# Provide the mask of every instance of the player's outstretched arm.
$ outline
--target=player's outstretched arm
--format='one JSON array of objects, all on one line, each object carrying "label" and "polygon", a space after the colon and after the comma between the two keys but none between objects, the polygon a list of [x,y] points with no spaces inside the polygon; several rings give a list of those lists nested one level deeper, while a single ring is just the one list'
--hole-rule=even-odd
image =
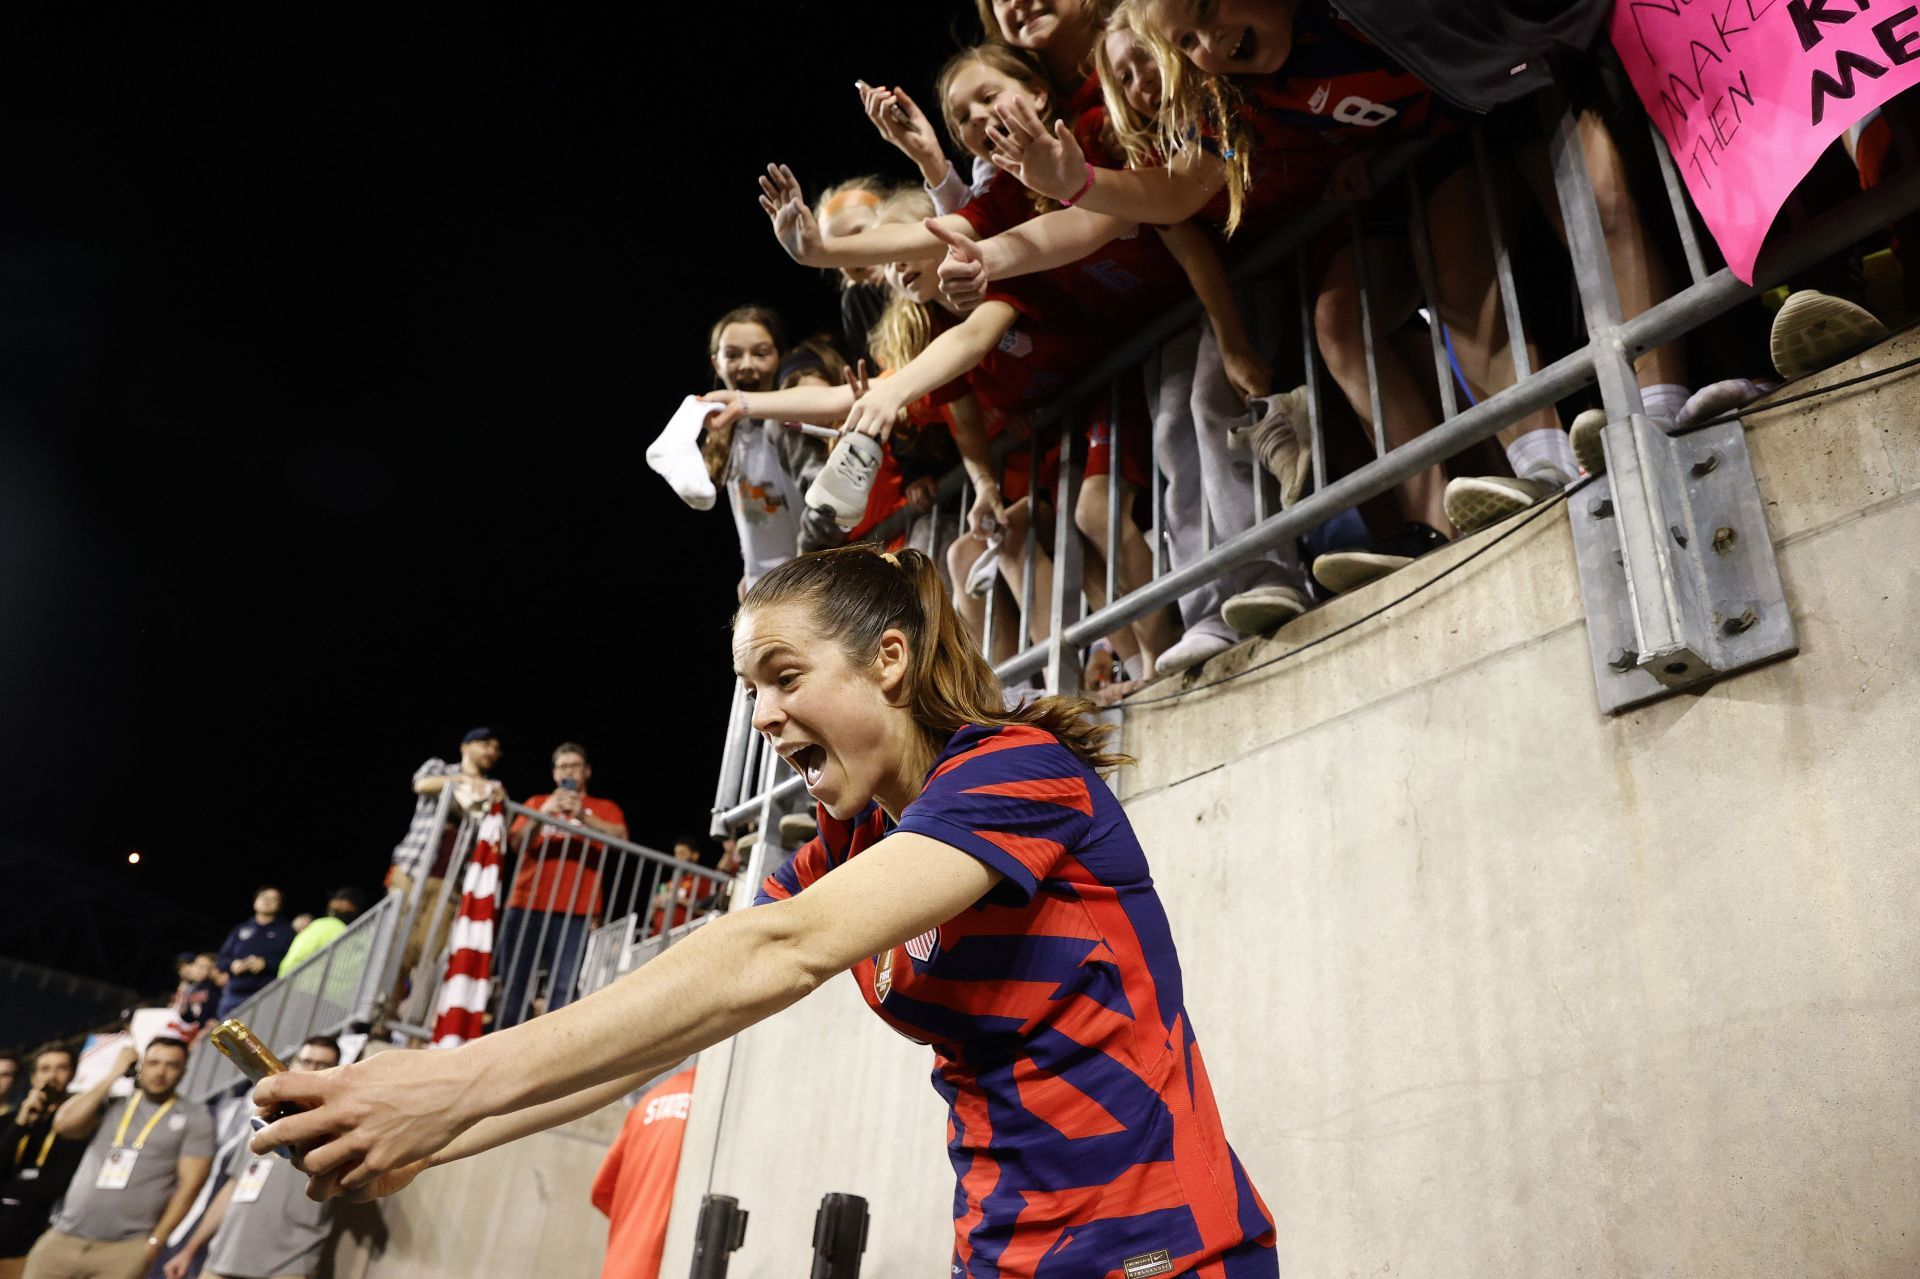
[{"label": "player's outstretched arm", "polygon": [[999,874],[963,852],[922,836],[898,832],[832,871],[790,900],[732,914],[704,927],[620,981],[576,1003],[450,1051],[390,1052],[335,1070],[275,1075],[255,1088],[254,1101],[267,1110],[288,1103],[305,1108],[256,1133],[252,1147],[262,1152],[284,1145],[302,1149],[316,1198],[369,1188],[391,1190],[426,1161],[445,1162],[560,1123],[608,1103],[639,1081],[774,1014],[865,957],[891,948],[959,914],[993,887]]}]

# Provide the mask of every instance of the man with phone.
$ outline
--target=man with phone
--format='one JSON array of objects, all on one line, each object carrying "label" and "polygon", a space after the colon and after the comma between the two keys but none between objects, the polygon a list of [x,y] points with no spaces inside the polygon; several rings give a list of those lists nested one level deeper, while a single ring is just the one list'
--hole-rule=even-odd
[{"label": "man with phone", "polygon": [[[235,1147],[228,1178],[179,1252],[162,1269],[163,1279],[186,1279],[199,1250],[211,1244],[201,1279],[304,1279],[314,1273],[331,1228],[333,1203],[308,1200],[305,1175],[277,1155],[253,1155],[244,1142]],[[330,1036],[314,1036],[303,1044],[289,1064],[293,1072],[330,1069],[340,1063],[339,1043]]]},{"label": "man with phone", "polygon": [[548,974],[546,997],[549,1010],[569,1003],[590,926],[602,908],[600,881],[609,852],[605,844],[587,838],[593,832],[625,840],[629,831],[621,808],[612,801],[587,793],[592,771],[584,746],[569,741],[556,748],[552,756],[553,793],[531,797],[526,803],[547,819],[516,818],[508,841],[519,857],[496,952],[496,969],[501,975],[501,1000],[496,1026],[504,1028],[525,1019],[536,992],[534,977],[539,971]]},{"label": "man with phone", "polygon": [[[55,1136],[88,1143],[51,1227],[27,1254],[23,1279],[141,1279],[157,1259],[165,1238],[180,1223],[208,1176],[214,1149],[213,1123],[205,1107],[178,1097],[175,1091],[186,1065],[187,1046],[177,1038],[157,1037],[139,1055],[129,1044],[97,1084],[60,1105],[53,1122]],[[109,1090],[138,1061],[135,1090],[123,1101],[109,1098]]]},{"label": "man with phone", "polygon": [[76,1053],[65,1045],[50,1045],[33,1056],[28,1092],[18,1107],[0,1123],[0,1279],[20,1279],[28,1250],[46,1229],[55,1204],[61,1199],[84,1151],[86,1143],[58,1136],[53,1130],[54,1115],[65,1100],[76,1068]]}]

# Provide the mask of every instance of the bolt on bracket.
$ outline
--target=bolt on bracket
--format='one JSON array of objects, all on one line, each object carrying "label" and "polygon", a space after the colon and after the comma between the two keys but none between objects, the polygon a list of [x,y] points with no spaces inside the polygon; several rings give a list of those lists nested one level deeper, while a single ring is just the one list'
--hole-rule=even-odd
[{"label": "bolt on bracket", "polygon": [[1610,421],[1603,434],[1609,473],[1594,482],[1591,497],[1570,511],[1596,685],[1602,710],[1617,713],[1797,652],[1797,642],[1741,423],[1738,419],[1673,439],[1643,415]]}]

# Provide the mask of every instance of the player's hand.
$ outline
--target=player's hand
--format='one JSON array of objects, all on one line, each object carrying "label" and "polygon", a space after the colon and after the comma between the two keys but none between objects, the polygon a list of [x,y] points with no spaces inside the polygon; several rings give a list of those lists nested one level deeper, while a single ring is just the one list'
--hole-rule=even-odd
[{"label": "player's hand", "polygon": [[696,397],[702,402],[719,404],[724,406],[706,420],[705,429],[710,435],[728,433],[747,414],[746,399],[738,392],[723,389],[710,392]]},{"label": "player's hand", "polygon": [[993,103],[998,122],[988,126],[992,163],[1034,191],[1058,201],[1073,199],[1086,183],[1087,162],[1081,146],[1064,120],[1056,121],[1052,130],[1041,120],[1029,101],[1020,95],[1006,95]]},{"label": "player's hand", "polygon": [[957,312],[966,313],[978,307],[985,299],[990,276],[981,247],[973,241],[943,226],[937,218],[923,220],[923,227],[947,245],[947,253],[937,269],[941,295]]},{"label": "player's hand", "polygon": [[812,211],[806,203],[800,184],[787,166],[769,164],[766,176],[758,179],[761,190],[760,205],[769,218],[777,241],[798,264],[811,266],[823,265],[817,260],[825,240]]},{"label": "player's hand", "polygon": [[252,1096],[264,1119],[286,1104],[301,1108],[271,1122],[252,1137],[251,1148],[261,1155],[284,1145],[298,1152],[295,1165],[310,1175],[309,1197],[319,1201],[381,1184],[381,1177],[397,1173],[442,1149],[481,1116],[469,1113],[478,1079],[470,1047],[445,1051],[389,1051],[346,1066],[319,1071],[276,1074],[256,1085]]}]

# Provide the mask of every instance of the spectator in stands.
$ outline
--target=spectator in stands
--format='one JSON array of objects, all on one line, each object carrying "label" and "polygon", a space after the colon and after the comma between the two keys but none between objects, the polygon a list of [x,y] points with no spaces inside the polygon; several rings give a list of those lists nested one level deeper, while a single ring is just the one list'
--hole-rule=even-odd
[{"label": "spectator in stands", "polygon": [[592,1204],[610,1219],[609,1236],[601,1279],[657,1279],[673,1197],[675,1182],[696,1073],[696,1066],[691,1062],[647,1092],[630,1112],[596,1176],[591,1192]]},{"label": "spectator in stands", "polygon": [[[443,947],[458,901],[439,911],[445,877],[453,855],[460,821],[493,801],[506,799],[505,788],[489,776],[502,754],[499,736],[489,727],[475,727],[461,737],[458,763],[431,757],[414,772],[412,786],[417,804],[406,837],[395,847],[386,883],[389,893],[406,894],[419,886],[419,902],[404,950],[401,969],[403,985],[424,952],[438,953]],[[441,821],[441,794],[451,784],[452,796]]]},{"label": "spectator in stands", "polygon": [[[185,1215],[208,1176],[214,1147],[212,1121],[205,1107],[176,1097],[176,1088],[185,1068],[188,1047],[177,1039],[162,1037],[152,1040],[141,1055],[128,1045],[99,1083],[60,1106],[52,1129],[58,1137],[89,1141],[61,1207],[28,1256],[23,1279],[141,1279],[157,1260],[163,1241]],[[108,1090],[138,1060],[136,1088],[125,1102],[108,1104]]]},{"label": "spectator in stands", "polygon": [[291,926],[296,937],[315,921],[311,912],[302,912],[292,917]]},{"label": "spectator in stands", "polygon": [[523,1019],[534,990],[536,973],[547,973],[546,1008],[557,1008],[569,1002],[591,922],[602,909],[600,882],[608,846],[585,837],[588,831],[624,840],[629,832],[620,806],[587,791],[592,772],[585,747],[570,741],[556,748],[552,757],[553,792],[529,798],[528,806],[546,815],[546,821],[517,817],[510,832],[510,843],[519,850],[516,871],[496,950],[503,964],[498,1026],[511,1026]]},{"label": "spectator in stands", "polygon": [[20,1279],[28,1251],[47,1227],[54,1205],[61,1199],[85,1149],[85,1142],[61,1137],[53,1131],[54,1116],[65,1099],[77,1064],[73,1049],[63,1045],[49,1045],[34,1055],[28,1091],[18,1108],[0,1123],[0,1279]]},{"label": "spectator in stands", "polygon": [[[163,1266],[163,1279],[187,1279],[195,1256],[211,1242],[202,1279],[304,1279],[315,1272],[332,1225],[333,1205],[307,1199],[305,1176],[278,1155],[253,1155],[242,1142],[234,1150],[228,1178],[179,1252]],[[341,1056],[337,1040],[325,1035],[308,1038],[289,1064],[293,1071],[316,1071],[338,1066]]]},{"label": "spectator in stands", "polygon": [[279,975],[285,977],[332,944],[365,909],[366,895],[358,888],[343,886],[333,891],[329,897],[326,916],[313,922],[298,933],[280,964]]},{"label": "spectator in stands", "polygon": [[274,980],[280,963],[292,942],[294,935],[290,925],[280,917],[282,894],[279,888],[264,884],[255,893],[252,917],[234,927],[216,955],[216,966],[228,975],[214,1016],[223,1020],[238,1006]]},{"label": "spectator in stands", "polygon": [[[821,442],[777,423],[748,417],[707,432],[701,447],[715,485],[725,488],[735,521],[744,567],[741,595],[766,571],[793,558],[799,545],[805,492],[824,465],[827,453]],[[772,390],[785,346],[781,319],[769,307],[745,306],[726,313],[710,330],[709,359],[722,387],[741,393]]]},{"label": "spectator in stands", "polygon": [[[658,882],[653,895],[652,910],[648,928],[651,934],[682,925],[696,912],[706,907],[713,890],[712,881],[703,876],[687,873],[676,873],[660,868]],[[674,861],[698,867],[703,862],[702,841],[692,838],[683,838],[674,843],[673,850]],[[670,921],[665,918],[669,901],[673,906]]]},{"label": "spectator in stands", "polygon": [[220,972],[218,960],[214,952],[201,952],[197,954],[182,954],[177,962],[178,985],[169,1006],[174,1015],[172,1032],[191,1044],[193,1036],[215,1010],[219,1002],[221,986],[216,979]]},{"label": "spectator in stands", "polygon": [[13,1094],[20,1071],[20,1059],[17,1053],[10,1050],[0,1050],[0,1116],[7,1114],[11,1107]]}]

